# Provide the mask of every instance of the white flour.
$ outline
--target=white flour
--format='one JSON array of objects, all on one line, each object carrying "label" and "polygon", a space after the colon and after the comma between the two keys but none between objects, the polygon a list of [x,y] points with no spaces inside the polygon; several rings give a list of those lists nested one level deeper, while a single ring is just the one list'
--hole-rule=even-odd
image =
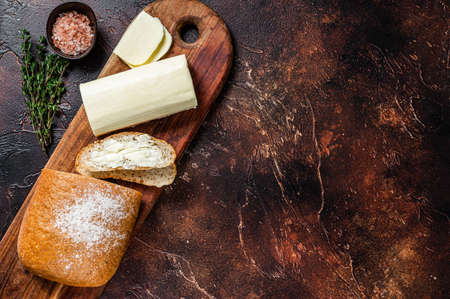
[{"label": "white flour", "polygon": [[121,221],[127,216],[127,212],[124,206],[124,200],[119,196],[112,196],[110,190],[96,190],[94,188],[87,188],[87,190],[95,190],[90,192],[78,192],[82,194],[76,199],[74,204],[64,205],[54,210],[54,226],[58,232],[62,234],[75,243],[81,243],[88,249],[95,247],[101,247],[104,251],[117,245],[118,241],[126,237],[126,235],[110,229],[111,226]]}]

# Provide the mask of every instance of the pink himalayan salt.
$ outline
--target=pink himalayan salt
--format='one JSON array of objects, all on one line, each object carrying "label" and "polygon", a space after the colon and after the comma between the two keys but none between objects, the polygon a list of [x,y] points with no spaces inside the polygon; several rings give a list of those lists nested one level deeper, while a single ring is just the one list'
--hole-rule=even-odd
[{"label": "pink himalayan salt", "polygon": [[61,13],[54,23],[52,31],[52,40],[55,46],[61,50],[64,54],[76,56],[84,52],[92,45],[94,38],[94,34],[93,29],[90,25],[90,21],[88,17],[75,11],[71,11],[69,12]]}]

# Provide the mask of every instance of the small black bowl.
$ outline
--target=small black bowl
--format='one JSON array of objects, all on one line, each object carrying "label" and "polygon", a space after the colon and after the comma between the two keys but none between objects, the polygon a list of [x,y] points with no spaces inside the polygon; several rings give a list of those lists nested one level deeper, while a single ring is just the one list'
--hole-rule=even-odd
[{"label": "small black bowl", "polygon": [[[77,2],[67,2],[58,6],[52,10],[48,18],[46,26],[46,37],[48,42],[55,53],[60,56],[67,59],[72,60],[77,60],[83,58],[88,55],[93,48],[95,44],[97,37],[97,21],[94,13],[92,9],[87,5],[83,3]],[[84,52],[76,56],[68,55],[64,53],[58,48],[54,44],[52,38],[52,30],[53,26],[60,14],[68,11],[75,11],[82,14],[86,15],[90,21],[90,26],[92,26],[94,33],[94,39],[92,45]]]}]

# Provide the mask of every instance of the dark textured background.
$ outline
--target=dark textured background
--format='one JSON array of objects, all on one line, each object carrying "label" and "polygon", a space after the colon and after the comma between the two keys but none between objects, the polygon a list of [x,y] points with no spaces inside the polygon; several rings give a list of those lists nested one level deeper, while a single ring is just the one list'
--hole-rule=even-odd
[{"label": "dark textured background", "polygon": [[[228,83],[188,151],[179,164],[179,175],[174,184],[166,189],[144,226],[131,245],[116,275],[105,290],[104,298],[213,298],[300,298],[448,298],[449,258],[450,130],[448,1],[256,1],[230,0],[226,1],[204,1],[223,17],[233,35],[235,51],[234,67]],[[43,33],[47,14],[60,1],[2,0],[0,4],[0,231],[3,235],[47,159],[30,130],[20,89],[19,60],[19,29],[26,26],[35,38]],[[87,58],[72,65],[66,80],[67,91],[55,132],[56,143],[81,104],[78,84],[95,78],[129,22],[148,2],[144,1],[92,1],[86,1],[93,7],[99,20],[100,39],[94,52]]]}]

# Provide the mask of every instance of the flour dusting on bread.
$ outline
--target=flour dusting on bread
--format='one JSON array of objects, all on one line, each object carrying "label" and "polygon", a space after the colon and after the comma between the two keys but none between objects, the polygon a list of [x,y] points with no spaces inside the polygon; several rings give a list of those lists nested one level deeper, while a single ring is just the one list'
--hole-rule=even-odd
[{"label": "flour dusting on bread", "polygon": [[57,207],[53,210],[54,216],[54,226],[57,231],[66,238],[75,243],[81,243],[88,249],[95,247],[100,247],[104,250],[108,250],[112,247],[117,246],[118,241],[125,238],[126,234],[120,233],[113,229],[115,223],[122,221],[129,214],[124,203],[124,198],[120,196],[112,196],[110,192],[106,189],[96,189],[94,185],[92,188],[87,188],[88,192],[83,192],[80,197],[74,199],[73,204],[68,204]]}]

